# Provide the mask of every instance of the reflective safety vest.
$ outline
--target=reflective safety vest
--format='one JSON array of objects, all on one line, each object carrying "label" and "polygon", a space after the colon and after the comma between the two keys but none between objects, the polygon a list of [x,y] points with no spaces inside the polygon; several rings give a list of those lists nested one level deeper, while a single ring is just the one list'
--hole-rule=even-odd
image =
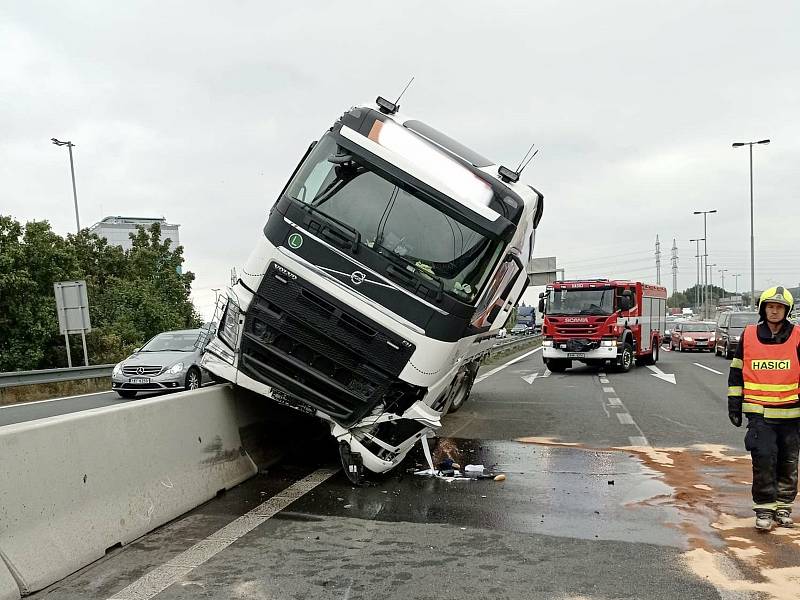
[{"label": "reflective safety vest", "polygon": [[775,419],[800,418],[800,365],[798,359],[798,346],[800,346],[800,327],[795,326],[786,342],[779,344],[764,344],[758,338],[756,325],[748,325],[743,334],[744,353],[742,368],[744,386],[742,410],[746,413],[761,414],[766,418]]}]

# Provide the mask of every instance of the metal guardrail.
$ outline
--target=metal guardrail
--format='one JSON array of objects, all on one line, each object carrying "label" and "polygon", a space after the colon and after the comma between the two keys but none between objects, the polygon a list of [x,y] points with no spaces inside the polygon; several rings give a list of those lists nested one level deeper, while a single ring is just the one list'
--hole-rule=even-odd
[{"label": "metal guardrail", "polygon": [[517,346],[522,346],[537,340],[541,340],[543,336],[540,332],[539,334],[518,335],[513,337],[512,339],[495,344],[490,351],[490,355],[492,355],[502,351],[510,350]]},{"label": "metal guardrail", "polygon": [[10,372],[0,373],[0,388],[49,383],[105,377],[110,377],[115,364],[104,364],[79,367]]}]

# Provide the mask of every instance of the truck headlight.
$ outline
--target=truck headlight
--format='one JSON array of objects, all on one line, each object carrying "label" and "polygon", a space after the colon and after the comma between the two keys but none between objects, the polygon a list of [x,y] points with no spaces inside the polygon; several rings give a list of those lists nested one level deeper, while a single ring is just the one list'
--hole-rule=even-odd
[{"label": "truck headlight", "polygon": [[112,372],[112,375],[117,376],[118,376],[122,374],[122,363],[120,362],[115,365]]},{"label": "truck headlight", "polygon": [[180,373],[183,369],[184,367],[184,363],[182,362],[178,362],[180,363],[177,363],[167,370],[167,373],[173,375]]},{"label": "truck headlight", "polygon": [[612,347],[617,345],[617,340],[613,339],[611,340],[601,340],[601,346],[604,347]]},{"label": "truck headlight", "polygon": [[552,347],[553,345],[553,341],[551,340],[546,340],[542,341],[542,346],[548,347]]},{"label": "truck headlight", "polygon": [[239,313],[239,307],[229,299],[222,318],[217,334],[231,349],[235,349],[238,335]]}]

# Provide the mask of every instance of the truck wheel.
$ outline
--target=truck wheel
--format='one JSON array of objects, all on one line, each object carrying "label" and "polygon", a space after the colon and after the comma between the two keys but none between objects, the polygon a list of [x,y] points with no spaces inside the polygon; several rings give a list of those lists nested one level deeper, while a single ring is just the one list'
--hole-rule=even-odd
[{"label": "truck wheel", "polygon": [[448,410],[448,414],[458,411],[463,405],[469,397],[475,378],[477,370],[470,367],[457,385],[452,401]]},{"label": "truck wheel", "polygon": [[564,372],[568,368],[572,367],[572,361],[563,359],[549,359],[545,364],[548,369],[552,372]]},{"label": "truck wheel", "polygon": [[619,358],[618,363],[619,370],[622,372],[628,372],[632,367],[634,363],[634,356],[633,349],[630,343],[626,342],[623,345],[622,351]]},{"label": "truck wheel", "polygon": [[659,352],[660,346],[657,342],[659,341],[654,339],[650,354],[643,359],[643,364],[650,365],[655,365],[659,358]]}]

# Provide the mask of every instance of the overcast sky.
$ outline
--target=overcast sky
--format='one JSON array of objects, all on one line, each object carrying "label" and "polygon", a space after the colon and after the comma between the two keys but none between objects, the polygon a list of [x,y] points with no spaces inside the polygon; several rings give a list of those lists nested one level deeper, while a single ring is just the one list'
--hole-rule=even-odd
[{"label": "overcast sky", "polygon": [[709,262],[727,269],[726,288],[734,290],[733,273],[740,273],[739,290],[749,288],[749,177],[747,148],[731,149],[731,142],[771,138],[772,144],[754,148],[755,184],[756,286],[800,284],[798,245],[800,169],[800,2],[531,2],[421,2],[44,2],[3,2],[0,11],[0,212],[24,221],[47,219],[61,235],[75,229],[66,149],[52,146],[50,137],[73,140],[81,223],[88,226],[107,215],[162,216],[179,225],[188,269],[196,273],[197,307],[207,313],[210,289],[228,284],[230,268],[242,264],[259,237],[268,211],[311,140],[317,139],[347,107],[382,96],[395,97],[412,75],[417,78],[401,103],[406,111],[499,162],[514,166],[532,141],[542,150],[522,177],[545,195],[545,212],[537,239],[536,255],[557,257],[567,276],[628,277],[655,282],[655,235],[662,241],[662,282],[672,289],[670,249],[675,238],[679,253],[678,289],[695,284],[695,237],[702,237],[702,220],[693,210],[718,209],[709,219]]}]

